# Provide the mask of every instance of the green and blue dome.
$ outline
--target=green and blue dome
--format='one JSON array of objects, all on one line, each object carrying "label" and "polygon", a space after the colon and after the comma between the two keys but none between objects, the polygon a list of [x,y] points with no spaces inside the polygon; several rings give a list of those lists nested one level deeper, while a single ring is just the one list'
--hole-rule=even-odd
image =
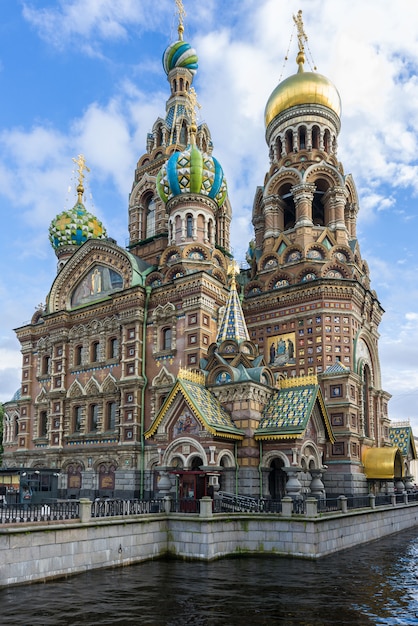
[{"label": "green and blue dome", "polygon": [[182,40],[178,40],[167,47],[163,55],[162,63],[167,76],[172,69],[180,67],[188,69],[194,76],[198,68],[198,58],[195,50],[186,42]]},{"label": "green and blue dome", "polygon": [[80,198],[71,210],[61,212],[51,223],[49,230],[49,239],[52,245],[55,250],[65,246],[80,246],[88,239],[100,239],[108,237],[106,231],[102,223],[93,215],[87,211]]},{"label": "green and blue dome", "polygon": [[156,183],[157,191],[161,199],[166,203],[174,197],[184,194],[199,194],[213,199],[219,207],[224,203],[227,193],[227,187],[222,168],[219,162],[213,157],[200,151],[193,141],[183,152],[174,152],[158,173]]}]

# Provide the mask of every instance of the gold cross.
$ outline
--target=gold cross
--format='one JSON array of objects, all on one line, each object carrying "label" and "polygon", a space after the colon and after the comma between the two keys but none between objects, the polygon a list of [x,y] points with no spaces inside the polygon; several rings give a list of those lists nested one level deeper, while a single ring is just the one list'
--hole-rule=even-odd
[{"label": "gold cross", "polygon": [[78,165],[79,183],[80,186],[83,186],[83,181],[85,176],[84,171],[89,172],[90,172],[90,169],[86,166],[85,161],[85,157],[82,155],[78,155],[77,159],[73,158],[72,161]]},{"label": "gold cross", "polygon": [[181,40],[183,39],[184,25],[184,18],[186,15],[182,0],[175,0],[176,6],[177,6],[178,16],[178,29],[179,39]]},{"label": "gold cross", "polygon": [[304,42],[308,41],[308,38],[304,30],[304,27],[302,17],[302,10],[298,10],[297,17],[293,16],[293,19],[296,25],[297,29],[299,52],[304,52]]}]

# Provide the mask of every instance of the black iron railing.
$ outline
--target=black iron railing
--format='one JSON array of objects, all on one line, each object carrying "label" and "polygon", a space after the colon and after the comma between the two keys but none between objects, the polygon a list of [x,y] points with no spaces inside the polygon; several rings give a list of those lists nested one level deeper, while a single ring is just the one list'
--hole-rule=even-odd
[{"label": "black iron railing", "polygon": [[76,501],[66,501],[64,502],[56,502],[48,504],[32,504],[28,505],[18,504],[10,504],[0,509],[0,524],[16,523],[61,521],[75,519],[79,518],[79,503]]}]

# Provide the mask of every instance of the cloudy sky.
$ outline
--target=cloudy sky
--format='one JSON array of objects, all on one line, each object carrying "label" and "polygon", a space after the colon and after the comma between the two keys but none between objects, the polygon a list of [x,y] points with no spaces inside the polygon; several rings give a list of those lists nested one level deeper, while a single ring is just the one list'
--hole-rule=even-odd
[{"label": "cloudy sky", "polygon": [[[268,165],[263,116],[266,100],[280,80],[295,72],[296,40],[292,15],[302,8],[309,48],[318,71],[331,79],[339,90],[343,105],[338,154],[346,173],[352,173],[360,196],[358,231],[362,254],[370,265],[372,283],[386,312],[381,327],[380,351],[383,388],[392,394],[390,413],[392,420],[410,419],[418,435],[418,289],[417,225],[418,161],[418,4],[417,0],[185,0],[185,38],[198,51],[199,69],[194,84],[201,104],[200,119],[210,126],[216,156],[226,172],[233,209],[232,244],[236,260],[243,261],[251,233],[251,209],[256,186],[262,184]],[[0,401],[8,401],[20,384],[20,351],[13,329],[30,320],[37,305],[44,301],[56,272],[56,259],[48,240],[48,226],[55,215],[76,202],[73,157],[84,153],[89,169],[85,205],[103,221],[109,234],[123,246],[127,240],[127,206],[136,162],[145,149],[146,136],[158,116],[163,116],[169,87],[160,62],[165,47],[177,38],[174,0],[3,0],[0,4],[0,232]]]}]

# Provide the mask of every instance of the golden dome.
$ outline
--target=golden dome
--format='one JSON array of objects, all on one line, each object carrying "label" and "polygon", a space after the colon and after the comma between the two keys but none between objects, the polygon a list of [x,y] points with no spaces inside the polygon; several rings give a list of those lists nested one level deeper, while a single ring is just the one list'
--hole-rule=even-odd
[{"label": "golden dome", "polygon": [[273,91],[268,100],[265,110],[265,124],[266,128],[275,117],[285,110],[293,106],[308,104],[318,104],[326,107],[330,109],[338,116],[340,116],[341,110],[341,102],[339,94],[333,83],[323,75],[312,72],[305,72],[303,68],[303,55],[299,55],[298,61],[299,69],[297,73],[289,77],[280,83]]}]

